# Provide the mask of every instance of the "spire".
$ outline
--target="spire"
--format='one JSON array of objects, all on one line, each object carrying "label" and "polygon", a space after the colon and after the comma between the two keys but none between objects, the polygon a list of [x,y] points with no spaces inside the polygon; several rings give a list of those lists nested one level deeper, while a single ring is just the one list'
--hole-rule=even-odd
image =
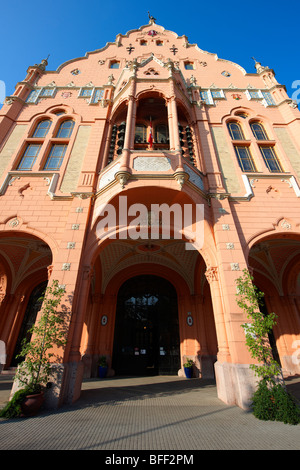
[{"label": "spire", "polygon": [[39,68],[44,71],[45,70],[47,65],[48,65],[48,59],[50,55],[49,53],[47,57],[47,58],[42,60],[40,64],[37,65],[38,64],[36,64]]},{"label": "spire", "polygon": [[257,73],[260,73],[265,70],[269,68],[268,66],[262,66],[260,62],[256,61],[256,60],[253,56],[252,59],[253,59],[255,63],[255,67],[257,71]]}]

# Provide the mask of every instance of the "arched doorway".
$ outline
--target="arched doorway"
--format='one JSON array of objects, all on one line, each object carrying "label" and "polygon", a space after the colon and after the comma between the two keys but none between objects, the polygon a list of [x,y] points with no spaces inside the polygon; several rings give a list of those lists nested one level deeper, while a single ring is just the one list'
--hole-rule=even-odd
[{"label": "arched doorway", "polygon": [[169,281],[158,276],[148,275],[142,275],[131,278],[123,283],[119,291],[117,303],[113,355],[113,368],[117,375],[176,375],[180,367],[180,348],[177,294],[175,288]]},{"label": "arched doorway", "polygon": [[30,341],[31,337],[30,330],[35,323],[38,313],[41,308],[42,304],[43,296],[45,293],[48,281],[40,283],[37,287],[36,286],[33,290],[30,296],[25,313],[21,328],[19,333],[12,360],[11,365],[13,367],[20,363],[23,359],[17,357],[21,351],[22,345],[23,340]]}]

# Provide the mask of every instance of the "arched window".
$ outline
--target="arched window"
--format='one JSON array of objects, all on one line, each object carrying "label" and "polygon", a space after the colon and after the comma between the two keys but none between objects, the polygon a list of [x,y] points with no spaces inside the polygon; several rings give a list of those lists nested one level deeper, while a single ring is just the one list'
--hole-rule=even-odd
[{"label": "arched window", "polygon": [[58,130],[56,137],[59,138],[70,138],[71,135],[73,130],[74,125],[74,121],[70,120],[67,120],[62,122]]},{"label": "arched window", "polygon": [[264,128],[261,123],[251,123],[250,126],[256,140],[268,140],[268,138]]},{"label": "arched window", "polygon": [[241,127],[238,123],[234,122],[230,122],[229,124],[228,122],[228,129],[232,140],[243,140],[245,139]]},{"label": "arched window", "polygon": [[40,138],[44,138],[47,134],[49,130],[52,123],[51,120],[42,120],[44,121],[40,121],[36,127],[32,137]]}]

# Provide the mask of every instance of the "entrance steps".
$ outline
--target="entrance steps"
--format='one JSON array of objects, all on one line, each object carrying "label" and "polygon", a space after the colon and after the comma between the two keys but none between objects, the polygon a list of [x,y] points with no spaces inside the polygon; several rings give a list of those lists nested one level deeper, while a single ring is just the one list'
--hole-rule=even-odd
[{"label": "entrance steps", "polygon": [[17,367],[11,367],[7,369],[1,371],[0,375],[3,376],[10,377],[14,377],[16,372]]}]

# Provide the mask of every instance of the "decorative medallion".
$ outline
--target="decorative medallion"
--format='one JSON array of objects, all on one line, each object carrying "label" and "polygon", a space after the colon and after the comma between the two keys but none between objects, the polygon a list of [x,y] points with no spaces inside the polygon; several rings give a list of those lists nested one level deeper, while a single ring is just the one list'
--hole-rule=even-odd
[{"label": "decorative medallion", "polygon": [[61,96],[65,99],[70,98],[72,95],[72,93],[70,92],[62,92]]},{"label": "decorative medallion", "polygon": [[158,32],[154,30],[150,30],[148,33],[149,36],[153,36],[152,37],[157,35],[158,33]]},{"label": "decorative medallion", "polygon": [[233,99],[238,100],[242,99],[242,95],[240,94],[232,94]]}]

